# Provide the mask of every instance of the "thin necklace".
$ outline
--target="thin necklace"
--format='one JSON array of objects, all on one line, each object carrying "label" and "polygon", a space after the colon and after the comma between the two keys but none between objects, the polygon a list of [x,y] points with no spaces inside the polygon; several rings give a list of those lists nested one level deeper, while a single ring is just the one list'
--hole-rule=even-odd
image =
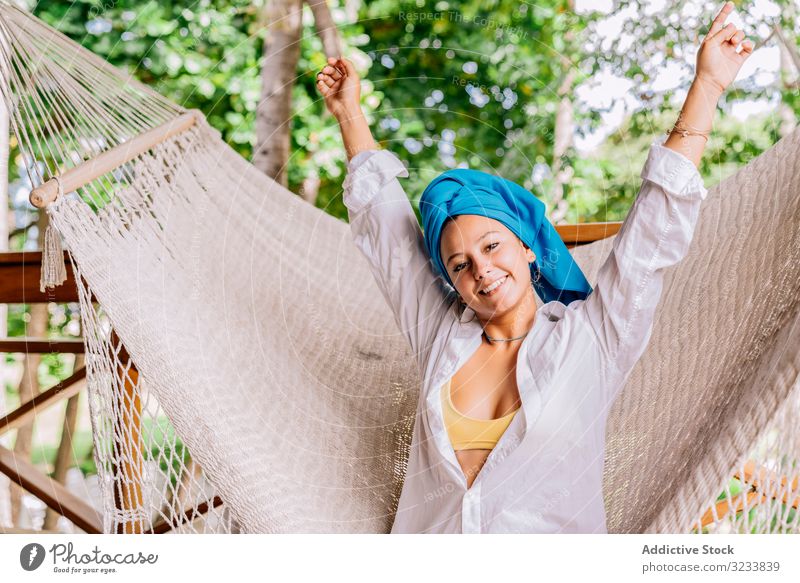
[{"label": "thin necklace", "polygon": [[503,339],[498,338],[494,338],[490,337],[483,329],[483,332],[487,339],[491,342],[502,341],[507,341],[505,342],[521,339],[525,337],[529,332],[517,337],[513,338]]}]

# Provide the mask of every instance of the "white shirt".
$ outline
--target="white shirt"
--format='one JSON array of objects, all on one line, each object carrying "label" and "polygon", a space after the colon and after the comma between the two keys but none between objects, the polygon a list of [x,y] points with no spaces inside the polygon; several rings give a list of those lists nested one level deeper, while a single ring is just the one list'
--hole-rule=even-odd
[{"label": "white shirt", "polygon": [[348,209],[353,240],[367,260],[379,288],[416,357],[423,378],[406,475],[391,533],[607,533],[602,487],[607,412],[648,343],[666,269],[678,263],[687,253],[699,212],[707,191],[693,162],[662,144],[666,135],[652,142],[642,174],[643,184],[587,299],[566,305],[556,301],[539,306],[533,326],[518,350],[516,376],[522,407],[487,458],[469,489],[443,424],[440,387],[469,360],[481,344],[482,327],[468,307],[460,323],[452,306],[456,293],[432,268],[417,218],[397,177],[409,176],[399,157],[384,149],[361,152],[350,161],[344,185],[344,203]]}]

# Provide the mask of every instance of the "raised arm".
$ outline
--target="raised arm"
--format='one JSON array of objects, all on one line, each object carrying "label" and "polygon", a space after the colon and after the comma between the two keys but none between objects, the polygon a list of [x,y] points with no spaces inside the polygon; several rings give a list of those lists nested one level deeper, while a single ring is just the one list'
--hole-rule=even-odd
[{"label": "raised arm", "polygon": [[697,169],[688,158],[660,144],[665,140],[663,135],[652,144],[641,175],[643,181],[634,203],[615,238],[609,255],[599,272],[593,291],[578,309],[584,313],[605,359],[616,374],[611,375],[613,386],[607,387],[610,398],[644,352],[652,332],[654,317],[661,295],[665,272],[684,258],[690,246],[702,201],[706,198],[707,192]]},{"label": "raised arm", "polygon": [[330,57],[327,64],[317,76],[317,86],[324,99],[326,107],[337,120],[339,124],[348,161],[352,160],[358,153],[373,150],[380,149],[372,135],[360,105],[360,80],[351,61],[343,58],[335,59]]},{"label": "raised arm", "polygon": [[342,59],[330,63],[321,73],[321,81],[327,89],[319,89],[326,97],[326,104],[339,123],[348,157],[348,172],[344,182],[344,203],[348,210],[351,231],[354,242],[367,260],[373,276],[402,333],[417,358],[420,368],[424,367],[437,330],[448,311],[449,303],[447,290],[441,278],[435,274],[427,254],[422,232],[410,202],[397,177],[408,177],[408,171],[397,156],[376,144],[360,107],[358,89],[358,77],[349,61]]},{"label": "raised arm", "polygon": [[[745,38],[745,33],[732,24],[724,25],[726,19],[733,12],[733,2],[726,2],[713,21],[706,36],[702,42],[696,60],[696,74],[676,124],[664,145],[680,153],[699,166],[719,99],[729,85],[733,82],[745,60],[749,57],[753,49],[753,42]],[[736,48],[741,42],[741,51],[737,53]]]},{"label": "raised arm", "polygon": [[665,272],[684,258],[690,246],[702,201],[708,193],[697,169],[700,162],[719,98],[733,80],[752,49],[752,42],[743,41],[741,54],[734,50],[745,36],[732,25],[722,27],[733,6],[728,2],[714,20],[698,54],[696,74],[676,125],[667,137],[663,136],[653,142],[641,175],[643,182],[635,201],[614,241],[610,255],[600,270],[593,292],[578,309],[583,311],[608,362],[617,375],[611,376],[618,382],[607,388],[612,399],[644,351],[651,336],[656,309],[660,299]]}]

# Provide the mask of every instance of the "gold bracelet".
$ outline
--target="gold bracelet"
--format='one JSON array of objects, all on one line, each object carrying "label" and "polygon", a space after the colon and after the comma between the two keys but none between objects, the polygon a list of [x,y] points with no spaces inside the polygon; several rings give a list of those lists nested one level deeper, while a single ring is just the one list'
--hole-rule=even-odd
[{"label": "gold bracelet", "polygon": [[694,135],[700,136],[704,138],[707,143],[708,137],[705,133],[695,132],[689,131],[683,128],[679,128],[676,126],[671,130],[667,130],[665,133],[668,135],[672,133],[673,131],[681,135],[681,137],[686,138],[687,136]]},{"label": "gold bracelet", "polygon": [[678,133],[684,138],[690,135],[695,135],[702,136],[707,143],[711,129],[705,132],[689,126],[685,126],[683,123],[683,112],[681,111],[675,124],[672,129],[665,131],[668,135],[674,132]]}]

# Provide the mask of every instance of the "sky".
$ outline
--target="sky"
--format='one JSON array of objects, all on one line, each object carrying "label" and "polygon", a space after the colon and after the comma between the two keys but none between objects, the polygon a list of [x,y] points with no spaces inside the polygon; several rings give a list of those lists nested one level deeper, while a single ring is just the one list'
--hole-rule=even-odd
[{"label": "sky", "polygon": [[[590,152],[603,142],[607,136],[617,130],[628,114],[642,106],[631,90],[634,84],[631,80],[616,76],[608,69],[595,75],[587,82],[576,88],[577,106],[596,108],[611,107],[609,111],[601,113],[603,124],[593,133],[585,136],[575,135],[575,149],[584,154]],[[734,83],[753,76],[756,84],[765,86],[773,84],[780,67],[779,49],[773,41],[753,53],[744,64]],[[692,68],[669,65],[663,67],[650,86],[654,91],[662,91],[680,87],[685,87],[675,92],[674,99],[676,107],[680,105],[685,98],[690,81],[698,47],[687,47],[685,58]],[[632,6],[601,21],[599,29],[602,38],[601,49],[608,49],[617,38],[621,39],[621,48],[636,41],[633,35],[622,33],[622,24],[636,14]],[[696,22],[699,30],[705,30],[710,24],[712,17],[703,15],[715,15],[724,2],[706,2],[691,0],[680,3],[680,9],[674,10],[675,18],[685,18],[687,23]],[[732,107],[730,113],[742,121],[752,115],[775,109],[779,102],[779,95],[771,101],[764,99],[739,102]],[[754,0],[748,7],[749,15],[764,21],[768,21],[779,14],[779,7],[769,0]],[[608,15],[613,7],[612,0],[575,0],[575,8],[577,13],[588,13],[594,10]],[[765,23],[753,35],[743,24],[739,11],[736,7],[726,21],[746,30],[750,39],[756,43],[769,34],[769,29]],[[644,14],[649,16],[663,9],[667,4],[666,0],[651,0],[644,9]],[[655,65],[663,55],[653,55]]]}]

